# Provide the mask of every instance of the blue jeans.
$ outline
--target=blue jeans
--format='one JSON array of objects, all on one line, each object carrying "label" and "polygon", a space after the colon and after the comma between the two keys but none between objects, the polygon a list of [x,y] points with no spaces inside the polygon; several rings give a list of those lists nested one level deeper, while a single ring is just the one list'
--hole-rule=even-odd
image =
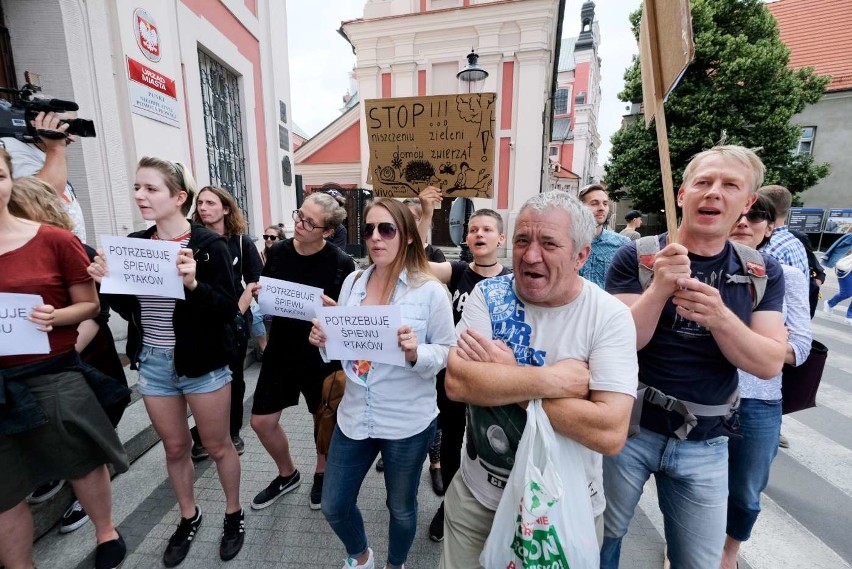
[{"label": "blue jeans", "polygon": [[613,569],[618,567],[622,541],[643,491],[644,484],[653,472],[656,481],[659,505],[664,517],[665,535],[672,569],[710,569],[719,567],[724,543],[728,486],[728,460],[727,437],[722,436],[702,441],[684,441],[642,429],[639,435],[629,439],[620,454],[610,457],[603,457],[603,478],[607,505],[604,515],[604,537],[601,552],[601,569]]},{"label": "blue jeans", "polygon": [[[826,302],[832,309],[834,306],[852,296],[852,273],[845,273],[841,276],[842,271],[837,273],[839,288],[839,292],[833,297]],[[847,318],[852,318],[852,303],[849,304],[846,315]]]},{"label": "blue jeans", "polygon": [[760,495],[768,482],[771,464],[777,454],[782,417],[782,400],[763,400],[746,398],[741,400],[738,414],[733,423],[736,433],[742,437],[731,437],[729,444],[729,490],[726,534],[739,541],[747,541],[760,511]]},{"label": "blue jeans", "polygon": [[417,530],[417,495],[424,461],[435,434],[437,421],[433,421],[425,430],[411,437],[399,440],[377,439],[370,438],[362,440],[350,439],[336,426],[329,448],[324,479],[322,501],[322,511],[329,524],[343,543],[349,556],[355,558],[367,550],[368,542],[363,521],[357,502],[358,495],[364,479],[379,452],[383,453],[384,475],[387,494],[386,504],[390,513],[387,563],[400,566],[405,562]]}]

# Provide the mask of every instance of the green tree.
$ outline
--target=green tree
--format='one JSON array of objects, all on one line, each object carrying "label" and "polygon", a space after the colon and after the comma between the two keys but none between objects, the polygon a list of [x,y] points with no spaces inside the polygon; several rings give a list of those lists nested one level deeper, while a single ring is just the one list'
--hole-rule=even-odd
[{"label": "green tree", "polygon": [[[755,148],[767,167],[766,183],[785,185],[794,195],[807,189],[829,173],[829,164],[815,164],[811,156],[795,155],[791,153],[801,134],[801,128],[790,123],[791,116],[819,100],[830,77],[816,75],[812,68],[788,69],[789,49],[781,42],[776,22],[761,0],[692,0],[695,58],[665,105],[674,187],[678,187],[686,164],[693,155],[712,146],[725,137],[728,143]],[[630,197],[636,207],[645,211],[659,211],[664,205],[655,126],[646,129],[643,116],[637,116],[613,135],[611,157],[606,166],[605,180],[614,199]],[[642,101],[641,76],[639,58],[635,58],[625,73],[625,87],[618,97],[624,101]],[[629,16],[638,41],[641,9]]]}]

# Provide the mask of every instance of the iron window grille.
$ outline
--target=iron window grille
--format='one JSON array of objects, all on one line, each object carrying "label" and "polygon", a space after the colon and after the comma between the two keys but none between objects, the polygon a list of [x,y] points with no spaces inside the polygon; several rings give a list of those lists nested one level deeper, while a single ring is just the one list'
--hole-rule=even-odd
[{"label": "iron window grille", "polygon": [[202,50],[198,50],[203,110],[210,184],[227,189],[234,196],[248,223],[250,219],[246,180],[239,78]]}]

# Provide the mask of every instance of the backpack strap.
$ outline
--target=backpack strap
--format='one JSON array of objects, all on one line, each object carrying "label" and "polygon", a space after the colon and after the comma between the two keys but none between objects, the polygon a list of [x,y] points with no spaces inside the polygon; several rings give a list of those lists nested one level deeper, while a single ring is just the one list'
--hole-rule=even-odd
[{"label": "backpack strap", "polygon": [[648,288],[653,278],[653,270],[656,254],[660,251],[659,242],[659,236],[645,236],[636,240],[636,246],[639,282],[644,291]]},{"label": "backpack strap", "polygon": [[740,401],[738,388],[724,404],[716,405],[706,405],[678,399],[664,393],[658,389],[644,384],[640,382],[636,397],[631,414],[628,436],[636,436],[639,432],[642,409],[645,402],[678,414],[683,418],[684,422],[674,433],[681,440],[686,440],[690,432],[697,424],[698,417],[721,417],[730,418],[739,407]]},{"label": "backpack strap", "polygon": [[752,300],[753,298],[752,310],[757,308],[765,294],[767,282],[766,269],[765,261],[762,256],[757,250],[737,242],[731,241],[741,265],[745,271],[746,275],[727,275],[727,282],[740,284],[749,283],[752,289]]}]

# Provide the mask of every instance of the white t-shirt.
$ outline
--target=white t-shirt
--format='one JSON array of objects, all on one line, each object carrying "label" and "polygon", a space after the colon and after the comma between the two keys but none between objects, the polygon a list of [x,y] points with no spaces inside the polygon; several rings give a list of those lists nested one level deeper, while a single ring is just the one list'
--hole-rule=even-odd
[{"label": "white t-shirt", "polygon": [[[13,137],[5,137],[1,139],[12,159],[13,177],[18,178],[26,176],[32,176],[40,172],[44,165],[47,156],[33,144],[24,143]],[[82,242],[86,244],[86,229],[82,210],[71,185],[67,183],[62,198],[62,202],[73,223],[72,231]]]},{"label": "white t-shirt", "polygon": [[[513,274],[484,280],[477,285],[467,302],[457,329],[458,334],[470,327],[489,337],[502,340],[514,350],[519,365],[547,366],[569,358],[588,362],[590,371],[590,389],[636,395],[638,370],[635,326],[629,308],[591,282],[584,281],[581,293],[570,303],[561,307],[547,308],[524,304],[515,294]],[[516,404],[497,407],[468,406],[468,420],[461,466],[463,479],[479,502],[489,509],[496,510],[511,469],[526,420],[526,411]],[[594,516],[599,515],[605,508],[602,480],[602,459],[599,453],[583,446],[583,467],[588,481]]]}]

